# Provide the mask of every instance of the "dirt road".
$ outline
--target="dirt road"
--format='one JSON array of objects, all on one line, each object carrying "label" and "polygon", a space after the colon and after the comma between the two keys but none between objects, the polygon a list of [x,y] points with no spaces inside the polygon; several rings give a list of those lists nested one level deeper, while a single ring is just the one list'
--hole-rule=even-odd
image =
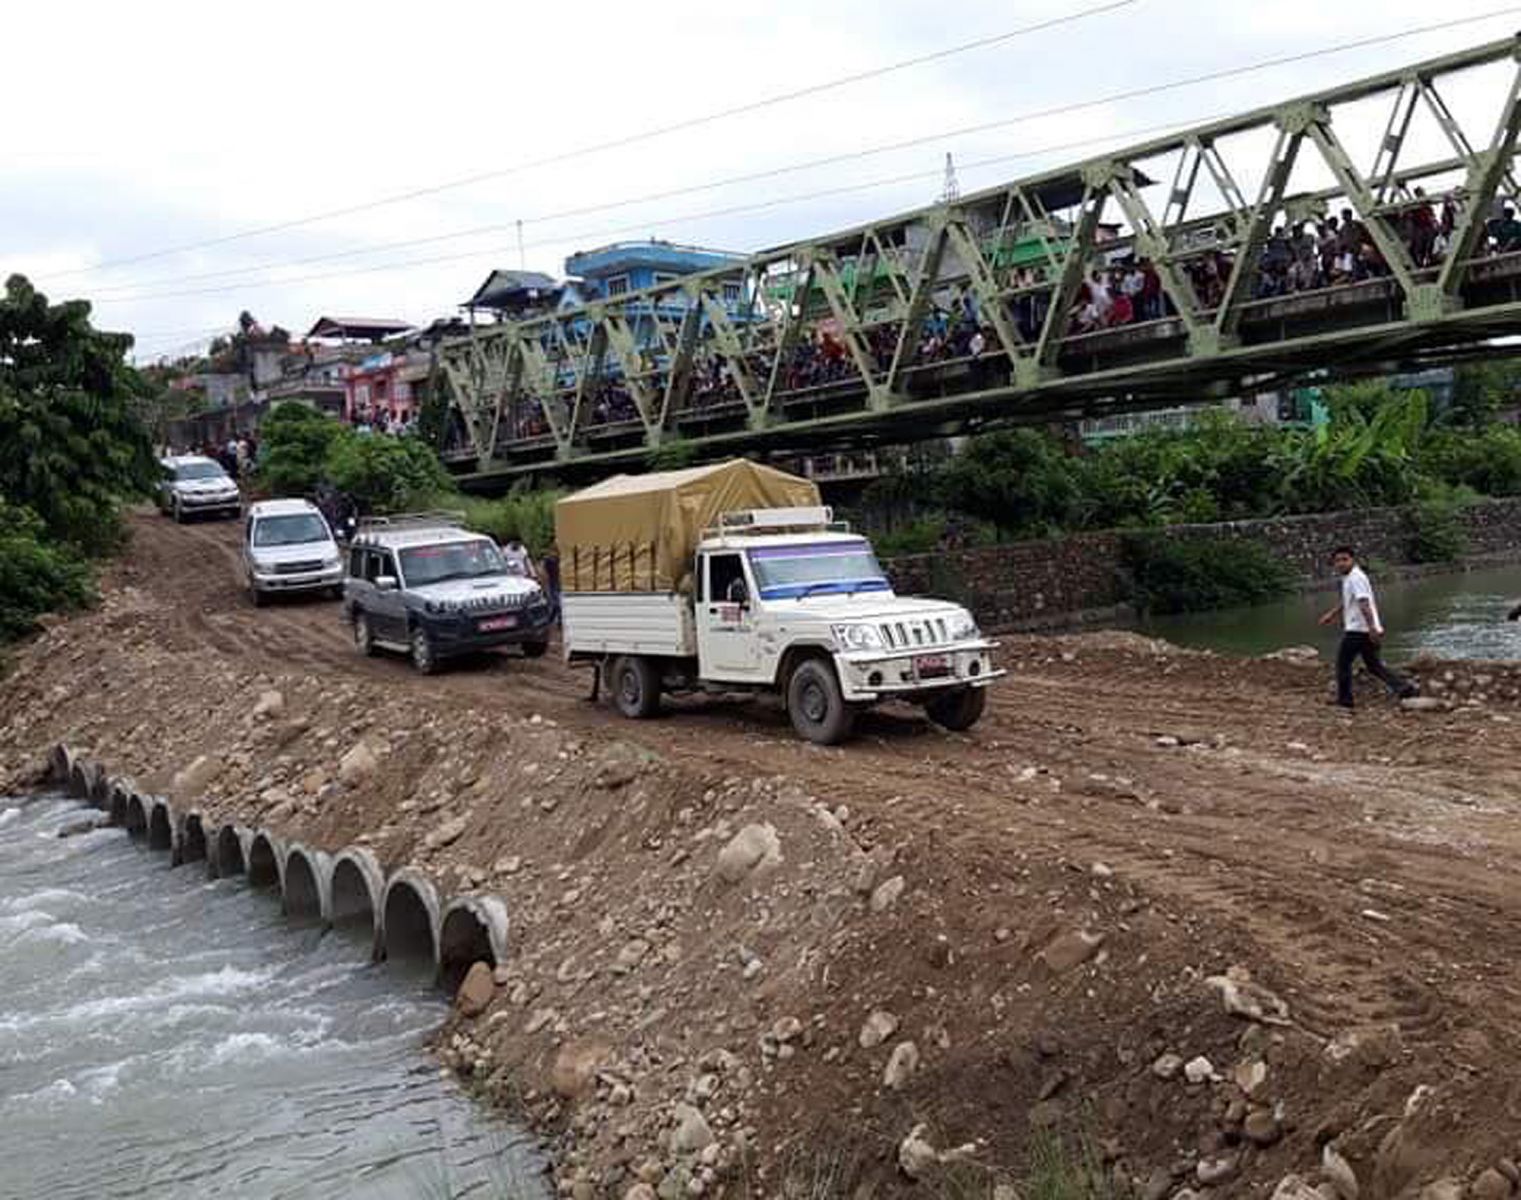
[{"label": "dirt road", "polygon": [[[1448,1173],[1466,1177],[1521,1149],[1521,789],[1521,682],[1510,668],[1435,663],[1420,668],[1425,683],[1463,703],[1448,711],[1405,712],[1370,689],[1354,719],[1327,706],[1329,669],[1290,661],[1245,661],[1185,652],[1128,635],[1010,639],[1001,660],[1012,672],[970,736],[945,735],[908,708],[871,714],[852,745],[828,750],[799,742],[774,704],[702,699],[669,703],[663,718],[634,726],[587,700],[588,678],[556,661],[493,656],[424,680],[399,659],[359,657],[332,602],[288,602],[256,610],[241,591],[234,524],[177,525],[142,515],[118,582],[151,595],[161,619],[154,637],[175,652],[255,671],[288,670],[442,708],[541,714],[588,743],[629,740],[705,780],[786,777],[847,819],[857,846],[903,864],[916,897],[900,933],[846,944],[835,969],[849,977],[840,1020],[851,1022],[872,987],[896,993],[905,1007],[931,998],[955,1048],[929,1069],[912,1103],[848,1069],[762,1089],[759,1126],[778,1142],[832,1110],[896,1143],[910,1124],[926,1120],[945,1138],[983,1137],[1000,1163],[1020,1155],[1031,1125],[1085,1113],[1131,1169],[1139,1192],[1161,1172],[1178,1184],[1202,1162],[1235,1157],[1216,1194],[1257,1194],[1287,1169],[1310,1170],[1332,1137],[1375,1197]],[[1201,979],[1242,964],[1290,1006],[1293,1036],[1267,1049],[1268,1091],[1190,1090],[1150,1069],[1164,1051],[1207,1054],[1223,1075],[1248,1048]],[[1076,929],[1106,938],[1092,976],[1031,964]],[[1261,1146],[1242,1134],[1243,1114],[1266,1104],[1279,1118]],[[1402,1144],[1379,1150],[1397,1126]]]}]

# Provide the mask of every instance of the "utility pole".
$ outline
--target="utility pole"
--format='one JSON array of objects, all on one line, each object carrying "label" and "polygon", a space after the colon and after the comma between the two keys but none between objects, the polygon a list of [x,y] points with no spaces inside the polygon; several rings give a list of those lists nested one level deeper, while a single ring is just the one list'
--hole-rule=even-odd
[{"label": "utility pole", "polygon": [[947,204],[954,203],[960,199],[960,190],[952,155],[949,151],[945,156],[945,167],[941,202]]}]

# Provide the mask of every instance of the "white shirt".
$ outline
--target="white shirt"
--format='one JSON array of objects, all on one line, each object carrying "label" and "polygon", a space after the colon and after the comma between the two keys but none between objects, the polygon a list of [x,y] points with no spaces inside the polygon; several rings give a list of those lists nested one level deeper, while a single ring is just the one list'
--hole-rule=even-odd
[{"label": "white shirt", "polygon": [[1367,600],[1374,622],[1374,628],[1381,630],[1382,624],[1371,583],[1363,569],[1355,565],[1342,579],[1343,629],[1348,632],[1371,632],[1368,621],[1361,608],[1360,601]]}]

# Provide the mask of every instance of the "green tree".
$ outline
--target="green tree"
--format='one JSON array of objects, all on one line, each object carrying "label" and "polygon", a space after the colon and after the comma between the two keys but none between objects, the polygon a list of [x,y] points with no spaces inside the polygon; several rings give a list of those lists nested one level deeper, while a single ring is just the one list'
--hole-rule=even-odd
[{"label": "green tree", "polygon": [[960,512],[994,524],[1006,532],[1023,536],[1040,535],[1075,525],[1081,509],[1081,494],[1072,461],[1058,440],[1047,433],[1032,429],[1018,429],[974,437],[945,470],[940,487],[943,501]]},{"label": "green tree", "polygon": [[328,415],[299,403],[286,403],[276,406],[261,425],[259,472],[260,481],[275,495],[303,495],[311,493],[324,477],[330,455],[339,442],[357,435]]},{"label": "green tree", "polygon": [[75,300],[53,305],[22,276],[12,275],[0,300],[0,493],[39,516],[48,535],[92,554],[110,548],[120,537],[119,505],[123,497],[145,494],[157,479],[158,469],[138,407],[153,390],[124,360],[132,341],[129,335],[104,333],[91,327],[89,302]]},{"label": "green tree", "polygon": [[422,441],[411,437],[396,438],[380,435],[349,434],[333,441],[326,462],[326,475],[338,488],[352,496],[364,511],[382,513],[422,508],[453,491],[453,483],[433,450]]},{"label": "green tree", "polygon": [[1460,365],[1455,368],[1451,403],[1441,415],[1441,425],[1473,429],[1481,429],[1491,424],[1502,409],[1514,407],[1521,398],[1521,363],[1506,358]]}]

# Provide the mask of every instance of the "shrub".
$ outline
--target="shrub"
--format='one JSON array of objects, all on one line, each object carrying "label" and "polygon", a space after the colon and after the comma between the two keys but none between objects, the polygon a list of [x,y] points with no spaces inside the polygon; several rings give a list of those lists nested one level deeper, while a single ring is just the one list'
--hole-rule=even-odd
[{"label": "shrub", "polygon": [[1032,429],[1018,429],[975,437],[944,471],[940,482],[944,501],[958,511],[991,523],[1016,536],[1038,536],[1078,525],[1082,496],[1073,459],[1054,436]]},{"label": "shrub", "polygon": [[543,554],[554,541],[554,506],[560,494],[552,491],[521,491],[494,499],[468,499],[462,505],[470,527],[491,536],[500,544],[517,537],[535,556]]},{"label": "shrub", "polygon": [[1467,538],[1461,520],[1461,510],[1456,504],[1443,500],[1428,500],[1412,506],[1407,512],[1406,556],[1411,563],[1451,562],[1461,556],[1467,547]]},{"label": "shrub", "polygon": [[36,629],[36,618],[45,612],[77,609],[93,601],[93,586],[90,568],[76,553],[63,544],[48,542],[45,523],[29,509],[13,506],[0,499],[0,643],[22,637]]},{"label": "shrub", "polygon": [[1263,602],[1288,593],[1295,577],[1289,567],[1258,542],[1238,539],[1170,538],[1160,534],[1130,534],[1122,540],[1122,560],[1127,573],[1131,602],[1142,612],[1163,614],[1231,607]]},{"label": "shrub", "polygon": [[1493,426],[1477,433],[1442,430],[1431,434],[1421,450],[1421,469],[1429,476],[1446,484],[1466,487],[1488,496],[1499,497],[1521,494],[1521,430],[1513,426]]},{"label": "shrub", "polygon": [[323,478],[329,456],[338,443],[355,435],[333,418],[299,403],[284,403],[273,409],[261,426],[261,445],[258,471],[259,479],[272,495],[282,496],[310,494]]},{"label": "shrub", "polygon": [[453,483],[432,449],[419,439],[371,434],[346,434],[333,441],[326,459],[325,473],[336,487],[352,496],[363,512],[397,512],[423,508],[439,496],[453,492]]}]

